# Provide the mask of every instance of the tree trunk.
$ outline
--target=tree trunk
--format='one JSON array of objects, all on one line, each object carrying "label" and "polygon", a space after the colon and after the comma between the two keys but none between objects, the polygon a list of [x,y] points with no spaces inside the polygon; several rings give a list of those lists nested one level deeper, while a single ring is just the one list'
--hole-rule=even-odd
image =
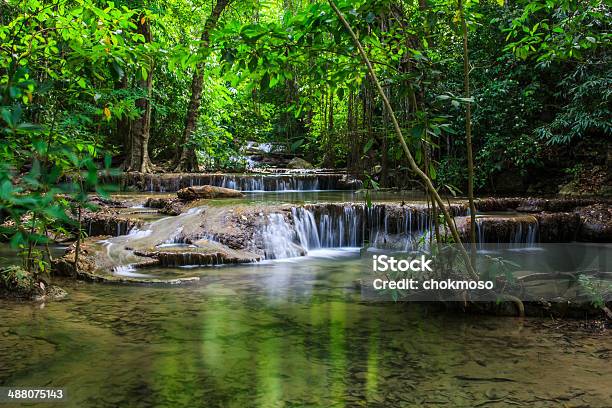
[{"label": "tree trunk", "polygon": [[[142,116],[134,121],[126,135],[126,146],[127,156],[123,168],[129,171],[137,171],[146,173],[153,171],[153,166],[148,154],[148,144],[150,136],[151,112],[152,80],[153,76],[153,62],[151,58],[146,77],[138,80],[138,87],[145,91],[146,97],[136,100],[136,107],[142,111]],[[137,24],[138,26],[138,32],[144,36],[146,42],[150,43],[152,40],[152,34],[149,20],[143,16],[139,16]]]},{"label": "tree trunk", "polygon": [[[387,110],[383,110],[382,119],[383,135],[382,133],[381,164],[381,168],[380,185],[383,187],[388,187],[388,138],[388,134],[387,125],[388,115],[386,111]],[[390,98],[390,92],[387,88],[387,97]]]},{"label": "tree trunk", "polygon": [[[194,146],[193,147],[192,136],[197,124],[203,87],[205,63],[201,62],[197,64],[193,77],[191,88],[191,95],[188,107],[182,139],[180,144],[180,156],[175,171],[180,172],[198,170],[198,164]],[[208,49],[210,41],[210,34],[216,27],[221,14],[226,6],[229,4],[230,0],[217,0],[212,12],[204,26],[200,42],[200,49]]]}]

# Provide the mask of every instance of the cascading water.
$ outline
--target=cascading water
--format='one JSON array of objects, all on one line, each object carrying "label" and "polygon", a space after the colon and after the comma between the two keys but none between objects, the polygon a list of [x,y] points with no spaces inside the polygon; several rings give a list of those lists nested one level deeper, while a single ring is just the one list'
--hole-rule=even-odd
[{"label": "cascading water", "polygon": [[131,173],[124,174],[120,180],[107,180],[112,183],[120,182],[126,187],[134,186],[144,191],[153,192],[174,192],[186,187],[209,185],[234,189],[244,191],[311,191],[334,190],[354,190],[361,187],[361,182],[340,173],[292,172],[271,172],[267,173],[233,174],[169,174],[163,175]]},{"label": "cascading water", "polygon": [[274,213],[267,216],[267,221],[263,228],[262,235],[264,246],[265,255],[266,259],[278,259],[296,257],[304,254],[304,248],[295,243],[296,237],[296,233],[294,229],[284,218],[282,214]]},{"label": "cascading water", "polygon": [[526,216],[478,216],[476,222],[477,240],[481,247],[487,244],[495,243],[502,244],[526,244],[527,247],[532,247],[538,242],[539,230],[539,225],[536,217]]},{"label": "cascading water", "polygon": [[416,237],[426,232],[430,225],[430,218],[424,209],[412,207],[394,208],[392,214],[386,205],[377,205],[370,207],[363,205],[329,204],[331,205],[296,207],[291,209],[291,223],[280,214],[270,214],[263,229],[262,237],[264,241],[266,259],[275,259],[298,256],[309,250],[327,248],[359,247],[367,243],[373,246],[406,249],[410,248]]},{"label": "cascading water", "polygon": [[[418,242],[428,242],[433,227],[427,206],[397,206],[381,204],[369,207],[365,205],[353,204],[324,204],[322,205],[308,205],[291,208],[291,222],[279,214],[270,214],[264,227],[264,237],[266,258],[273,259],[298,256],[303,252],[323,248],[359,247],[367,244],[376,248],[407,250],[413,249]],[[538,224],[536,218],[525,216],[518,217],[496,216],[477,218],[477,226],[478,242],[483,243],[495,242],[534,245],[538,239]]]},{"label": "cascading water", "polygon": [[[212,175],[209,180],[193,178],[190,181],[190,186],[206,184],[244,191],[316,191],[320,189],[333,189],[333,184],[332,180],[321,180],[321,176],[311,175],[294,175],[290,176],[264,175],[245,175],[241,176],[237,175]],[[321,188],[321,184],[324,184],[324,188]]]}]

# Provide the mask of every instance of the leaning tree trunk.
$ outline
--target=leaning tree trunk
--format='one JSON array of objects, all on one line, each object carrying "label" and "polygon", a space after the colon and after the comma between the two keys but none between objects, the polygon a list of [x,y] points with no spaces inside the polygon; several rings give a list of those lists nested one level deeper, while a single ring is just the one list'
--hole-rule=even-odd
[{"label": "leaning tree trunk", "polygon": [[333,0],[328,0],[329,4],[336,14],[341,22],[349,33],[362,59],[366,66],[376,90],[383,101],[384,106],[388,113],[406,156],[413,172],[417,174],[434,200],[435,200],[443,214],[447,225],[451,232],[455,243],[459,244],[460,249],[460,253],[463,259],[469,276],[477,281],[479,278],[472,265],[470,257],[461,242],[461,238],[455,225],[454,220],[441,197],[433,185],[431,180],[418,166],[410,150],[407,145],[400,126],[394,111],[387,97],[382,88],[372,65],[361,43],[342,13],[335,4]]},{"label": "leaning tree trunk", "polygon": [[[146,96],[136,101],[136,106],[142,113],[141,117],[133,121],[132,125],[126,137],[126,146],[127,156],[123,168],[129,171],[137,171],[146,173],[153,171],[153,166],[148,153],[148,146],[150,135],[151,112],[152,80],[153,76],[153,60],[146,69],[147,73],[146,77],[138,81],[138,87],[145,92]],[[138,32],[143,35],[147,43],[152,42],[152,34],[149,20],[144,16],[140,16],[138,22]]]},{"label": "leaning tree trunk", "polygon": [[[205,63],[201,62],[197,64],[193,77],[191,87],[191,95],[188,107],[182,139],[179,145],[180,153],[178,162],[175,171],[180,172],[198,170],[197,156],[192,145],[192,136],[197,124],[203,87]],[[210,33],[215,29],[221,14],[226,6],[229,4],[230,0],[217,0],[212,12],[204,26],[200,42],[200,48],[205,50],[208,49],[210,41]]]}]

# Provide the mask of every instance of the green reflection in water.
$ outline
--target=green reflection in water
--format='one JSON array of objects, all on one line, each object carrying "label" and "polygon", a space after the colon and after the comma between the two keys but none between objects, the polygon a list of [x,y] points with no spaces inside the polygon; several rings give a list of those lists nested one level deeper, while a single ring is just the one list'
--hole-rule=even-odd
[{"label": "green reflection in water", "polygon": [[575,389],[585,392],[578,402],[603,407],[609,400],[609,357],[603,352],[609,338],[573,338],[569,344],[563,338],[512,319],[434,314],[414,305],[362,303],[354,284],[361,264],[355,254],[328,250],[323,256],[245,266],[193,270],[202,275],[202,284],[177,287],[127,286],[62,282],[72,295],[67,301],[37,305],[0,302],[0,385],[65,387],[71,399],[65,404],[40,404],[46,407],[236,407],[473,406],[499,394],[523,406],[541,396],[557,397]]}]

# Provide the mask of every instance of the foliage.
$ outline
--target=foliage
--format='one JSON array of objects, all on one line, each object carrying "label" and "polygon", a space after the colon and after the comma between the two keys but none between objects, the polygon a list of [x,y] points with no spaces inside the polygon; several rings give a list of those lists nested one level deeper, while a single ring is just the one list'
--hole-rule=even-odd
[{"label": "foliage", "polygon": [[[104,141],[100,131],[108,124],[114,113],[118,115],[124,104],[122,99],[113,100],[100,81],[122,72],[117,62],[134,57],[138,51],[126,44],[120,34],[122,29],[131,27],[130,19],[134,14],[112,7],[100,9],[92,2],[71,3],[62,1],[52,4],[29,1],[9,9],[12,20],[0,28],[2,43],[0,50],[0,118],[0,161],[0,213],[2,222],[0,234],[23,253],[24,268],[36,278],[41,273],[47,273],[50,255],[41,250],[41,245],[48,244],[50,236],[67,232],[76,225],[70,214],[87,205],[89,191],[97,190],[103,194],[104,190],[98,187],[98,174]],[[110,164],[110,157],[103,161],[107,169]]]},{"label": "foliage", "polygon": [[606,304],[606,296],[612,293],[612,284],[600,280],[598,281],[592,277],[584,274],[578,277],[578,282],[585,291],[590,298],[592,305],[599,308],[603,308]]},{"label": "foliage", "polygon": [[[16,168],[30,170],[36,139],[46,140],[57,159],[67,165],[72,160],[58,152],[66,149],[102,167],[102,155],[111,152],[115,165],[124,161],[138,147],[129,141],[137,123],[147,114],[143,101],[151,102],[149,154],[158,165],[169,167],[183,147],[197,152],[204,170],[244,170],[246,163],[241,153],[247,141],[275,143],[319,166],[346,167],[356,175],[369,174],[383,187],[413,187],[400,146],[381,103],[349,37],[326,1],[252,2],[237,0],[224,13],[206,45],[200,41],[203,23],[210,14],[210,6],[177,0],[115,2],[91,0],[15,1],[1,2],[0,51],[0,85],[2,89],[3,124],[10,130],[0,151],[0,159]],[[470,48],[472,99],[463,98],[462,39],[456,1],[336,0],[366,49],[419,164],[436,182],[465,190],[465,103],[471,102],[477,188],[492,189],[495,176],[509,171],[524,175],[545,166],[549,147],[570,147],[579,139],[608,137],[612,131],[610,104],[610,8],[603,0],[521,0],[515,3],[486,0],[465,2]],[[193,74],[198,70],[204,73],[202,103],[193,139],[183,142]],[[153,77],[150,97],[142,83]]]},{"label": "foliage", "polygon": [[610,43],[612,36],[609,30],[612,13],[607,2],[599,0],[590,0],[579,2],[565,0],[545,1],[527,1],[519,16],[506,28],[508,44],[505,48],[515,53],[518,58],[525,60],[532,59],[536,61],[536,67],[553,71],[558,74],[558,84],[554,95],[555,101],[559,106],[553,120],[537,128],[534,132],[548,144],[560,145],[567,144],[590,133],[611,135],[612,131],[610,100],[612,80],[610,70],[610,57],[605,45]]}]

